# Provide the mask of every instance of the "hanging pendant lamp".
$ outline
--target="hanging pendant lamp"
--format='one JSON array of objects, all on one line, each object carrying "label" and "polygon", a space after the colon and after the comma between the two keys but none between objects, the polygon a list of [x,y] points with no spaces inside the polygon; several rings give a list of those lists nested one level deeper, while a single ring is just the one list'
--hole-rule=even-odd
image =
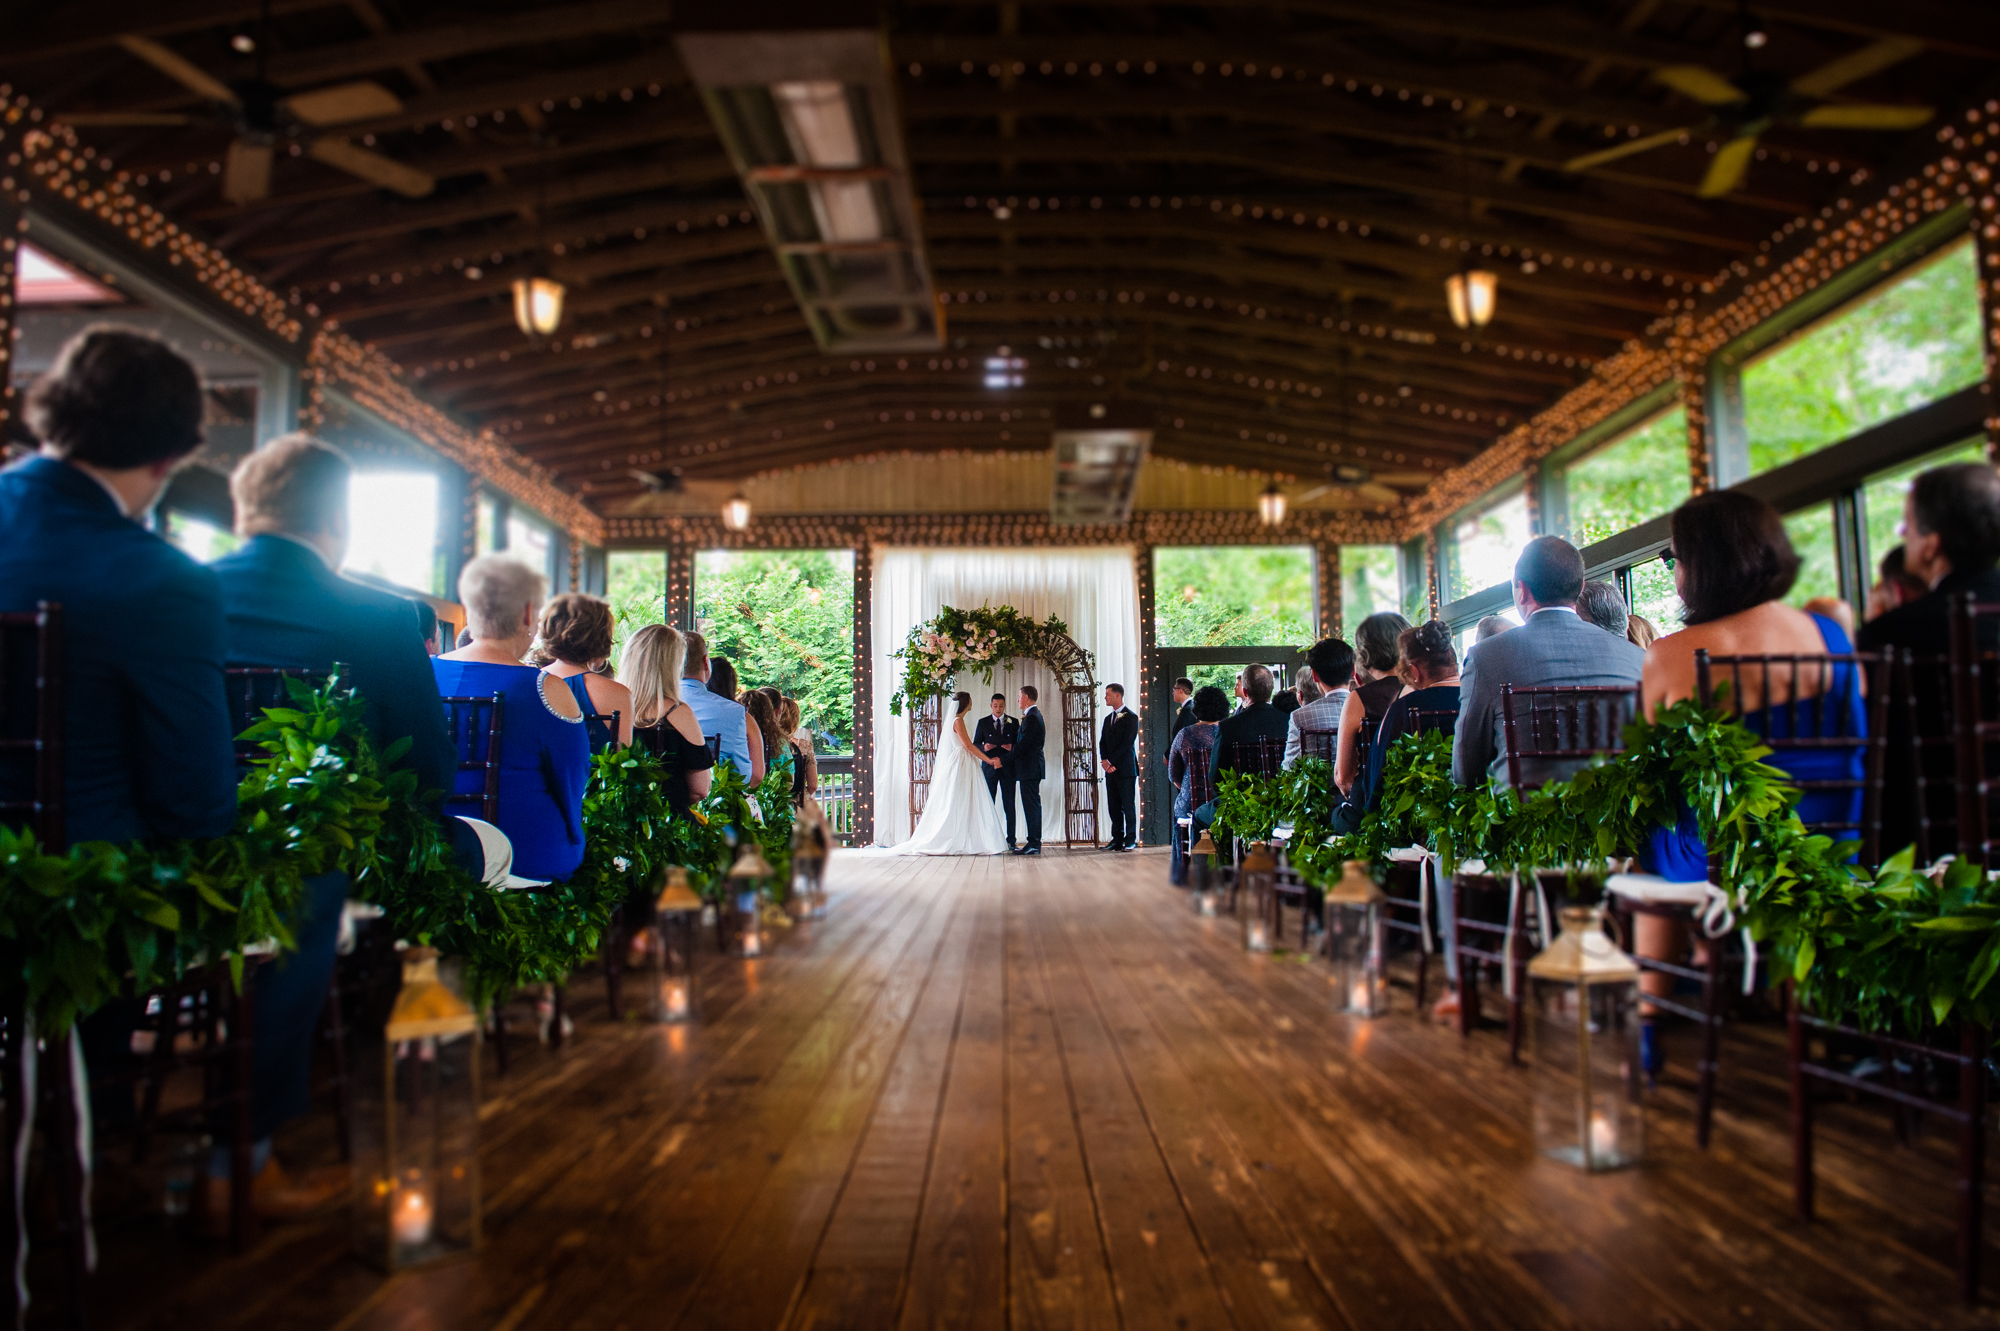
[{"label": "hanging pendant lamp", "polygon": [[1470,188],[1468,143],[1473,129],[1468,124],[1463,131],[1461,142],[1461,172],[1464,215],[1468,239],[1461,242],[1468,247],[1460,269],[1445,280],[1448,311],[1455,326],[1461,329],[1482,329],[1490,323],[1497,309],[1498,277],[1492,270],[1476,265],[1471,258],[1469,251],[1472,214],[1472,197]]}]

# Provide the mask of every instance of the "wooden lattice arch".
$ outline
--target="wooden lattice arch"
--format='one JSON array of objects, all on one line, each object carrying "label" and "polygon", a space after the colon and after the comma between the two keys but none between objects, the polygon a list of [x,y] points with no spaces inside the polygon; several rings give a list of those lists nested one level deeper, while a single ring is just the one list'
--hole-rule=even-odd
[{"label": "wooden lattice arch", "polygon": [[[1041,661],[1051,672],[1060,695],[1065,847],[1098,844],[1098,758],[1095,716],[1094,657],[1063,631],[1039,625],[1033,631],[1028,650],[1009,660],[1029,658]],[[909,806],[913,829],[925,808],[942,728],[942,703],[947,693],[930,697],[910,710],[910,777]]]}]

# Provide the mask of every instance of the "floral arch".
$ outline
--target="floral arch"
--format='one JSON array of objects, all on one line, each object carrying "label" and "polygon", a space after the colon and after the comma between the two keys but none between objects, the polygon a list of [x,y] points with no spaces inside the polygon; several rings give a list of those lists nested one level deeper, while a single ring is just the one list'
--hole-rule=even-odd
[{"label": "floral arch", "polygon": [[910,714],[910,814],[914,825],[926,802],[942,726],[942,700],[953,692],[958,673],[978,671],[989,684],[996,669],[1014,660],[1038,659],[1051,671],[1060,694],[1061,769],[1064,797],[1064,844],[1096,844],[1098,837],[1098,765],[1095,720],[1094,656],[1075,642],[1062,619],[1034,620],[1005,605],[967,610],[944,606],[934,618],[911,629],[903,648],[891,656],[904,662],[901,682],[890,703],[892,715]]}]

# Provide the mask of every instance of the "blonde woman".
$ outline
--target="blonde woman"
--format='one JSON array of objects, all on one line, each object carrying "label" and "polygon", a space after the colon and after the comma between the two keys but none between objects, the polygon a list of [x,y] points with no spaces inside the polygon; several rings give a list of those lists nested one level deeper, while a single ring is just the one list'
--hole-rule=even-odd
[{"label": "blonde woman", "polygon": [[666,795],[675,813],[685,813],[693,802],[709,794],[714,759],[691,708],[681,697],[681,681],[688,647],[682,634],[670,626],[655,624],[641,627],[625,645],[619,668],[631,691],[634,740],[661,761],[668,774]]}]

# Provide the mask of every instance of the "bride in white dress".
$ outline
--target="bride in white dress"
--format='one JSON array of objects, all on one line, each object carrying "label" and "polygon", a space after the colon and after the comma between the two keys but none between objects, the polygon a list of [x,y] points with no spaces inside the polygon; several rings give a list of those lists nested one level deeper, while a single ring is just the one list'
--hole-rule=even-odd
[{"label": "bride in white dress", "polygon": [[1004,825],[996,799],[988,792],[982,771],[986,759],[975,749],[964,720],[971,704],[971,694],[959,691],[952,699],[957,711],[948,728],[941,734],[926,805],[911,839],[894,848],[897,854],[944,855],[999,855],[1006,849]]}]

